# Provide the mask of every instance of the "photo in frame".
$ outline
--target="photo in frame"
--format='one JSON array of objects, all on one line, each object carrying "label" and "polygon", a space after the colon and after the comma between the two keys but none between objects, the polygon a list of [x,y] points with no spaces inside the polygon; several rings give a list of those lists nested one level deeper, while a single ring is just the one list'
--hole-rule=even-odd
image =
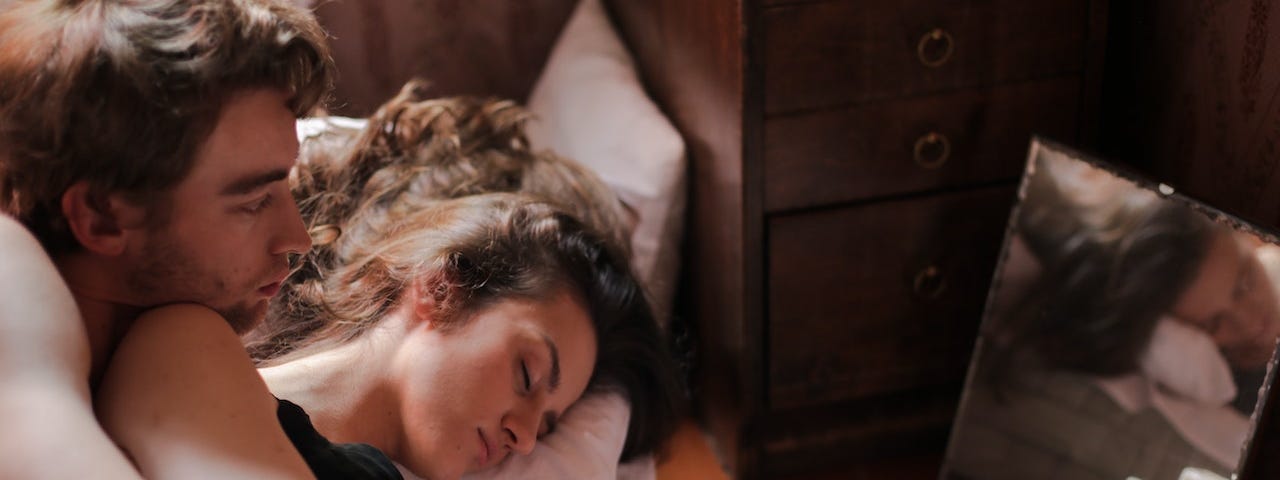
[{"label": "photo in frame", "polygon": [[1272,382],[1280,324],[1280,248],[1275,234],[1177,193],[1173,188],[1149,181],[1047,139],[1034,138],[987,302],[977,343],[941,473],[943,479],[991,480],[1014,479],[1202,480],[1231,478],[1245,462],[1261,405]]}]

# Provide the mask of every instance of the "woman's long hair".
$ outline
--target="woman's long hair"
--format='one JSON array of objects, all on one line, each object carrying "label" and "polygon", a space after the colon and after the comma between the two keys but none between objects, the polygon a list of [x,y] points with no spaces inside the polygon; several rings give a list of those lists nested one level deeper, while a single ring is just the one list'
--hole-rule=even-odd
[{"label": "woman's long hair", "polygon": [[[599,352],[590,387],[619,389],[630,398],[632,412],[623,459],[655,450],[670,433],[683,402],[675,368],[643,291],[631,271],[618,229],[603,213],[582,222],[564,205],[566,196],[599,195],[594,190],[567,185],[532,185],[534,163],[548,163],[529,154],[520,129],[523,112],[504,102],[452,99],[435,102],[413,100],[413,84],[385,106],[358,135],[339,134],[307,147],[294,175],[294,193],[315,244],[273,300],[265,323],[246,338],[250,352],[262,367],[277,364],[354,339],[376,325],[401,299],[406,289],[418,281],[433,295],[440,321],[459,326],[473,313],[505,298],[542,299],[565,287],[582,299],[593,321]],[[554,197],[485,192],[494,190],[549,191]],[[599,203],[590,199],[575,207],[584,210]],[[553,165],[550,171],[573,172]]]},{"label": "woman's long hair", "polygon": [[1003,376],[1015,362],[1032,361],[1043,367],[1103,376],[1123,375],[1135,370],[1159,319],[1170,310],[1199,270],[1215,230],[1211,220],[1183,204],[1139,190],[1115,197],[1106,205],[1086,206],[1074,202],[1045,169],[1030,178],[1017,220],[1017,231],[1043,269],[1001,318],[993,318],[984,326],[985,354],[995,378]]}]

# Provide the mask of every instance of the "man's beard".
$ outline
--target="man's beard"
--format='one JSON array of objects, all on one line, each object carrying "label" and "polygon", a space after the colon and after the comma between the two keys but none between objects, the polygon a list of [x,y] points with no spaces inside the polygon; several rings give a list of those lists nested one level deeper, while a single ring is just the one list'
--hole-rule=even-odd
[{"label": "man's beard", "polygon": [[126,279],[128,287],[147,303],[141,306],[148,308],[171,303],[197,303],[213,309],[222,316],[237,334],[243,334],[257,325],[264,317],[266,309],[265,302],[250,301],[227,304],[220,302],[219,298],[232,298],[225,280],[212,273],[203,272],[191,253],[166,238],[159,238],[143,247],[141,261],[128,274]]},{"label": "man's beard", "polygon": [[220,308],[210,307],[222,315],[228,323],[238,335],[243,335],[261,323],[266,311],[265,302],[262,302],[263,306],[257,307],[240,303],[224,308]]}]

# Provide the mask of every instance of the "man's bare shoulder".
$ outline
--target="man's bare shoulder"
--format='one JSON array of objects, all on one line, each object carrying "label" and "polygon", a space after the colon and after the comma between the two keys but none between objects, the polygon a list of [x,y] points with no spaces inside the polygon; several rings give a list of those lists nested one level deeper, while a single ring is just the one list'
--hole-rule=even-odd
[{"label": "man's bare shoulder", "polygon": [[88,381],[90,358],[87,334],[69,290],[37,240],[18,222],[0,213],[0,308],[0,424],[5,425],[6,434],[0,437],[0,478],[138,478],[137,473],[104,433],[93,414]]},{"label": "man's bare shoulder", "polygon": [[248,357],[237,335],[222,315],[203,305],[185,303],[168,305],[150,309],[139,316],[131,327],[125,340],[139,347],[169,351],[196,362],[204,360],[226,360],[222,358],[196,355],[188,349],[195,347],[212,349],[211,353],[227,356],[234,359],[248,361]]},{"label": "man's bare shoulder", "polygon": [[13,253],[15,258],[20,258],[16,255],[31,255],[36,254],[48,258],[36,238],[18,221],[7,215],[0,213],[0,249],[8,256]]},{"label": "man's bare shoulder", "polygon": [[131,454],[143,475],[152,478],[307,478],[311,473],[281,429],[276,416],[276,402],[253,365],[238,336],[219,313],[199,305],[185,304],[161,307],[144,313],[137,319],[117,349],[95,399],[101,419],[109,434]]},{"label": "man's bare shoulder", "polygon": [[11,379],[15,376],[38,375],[51,375],[65,376],[62,381],[87,382],[90,354],[87,334],[72,295],[51,260],[33,236],[20,224],[8,216],[0,215],[0,265],[5,265],[0,271],[0,378]]},{"label": "man's bare shoulder", "polygon": [[177,304],[152,309],[138,317],[120,344],[104,379],[103,395],[109,384],[114,388],[124,386],[134,394],[154,394],[171,399],[174,395],[199,401],[199,390],[218,393],[219,400],[241,399],[254,409],[267,408],[274,413],[275,404],[242,345],[239,338],[222,316],[209,308],[194,304]]},{"label": "man's bare shoulder", "polygon": [[[133,376],[147,375],[165,383],[148,383],[147,388],[170,389],[177,387],[167,382],[178,382],[187,387],[229,392],[223,398],[234,397],[248,398],[268,407],[274,412],[275,404],[271,398],[238,336],[222,316],[210,308],[195,304],[174,304],[149,310],[138,317],[123,340],[109,369],[118,371],[140,367],[145,371],[128,371]],[[258,396],[241,394],[250,391],[263,394]]]}]

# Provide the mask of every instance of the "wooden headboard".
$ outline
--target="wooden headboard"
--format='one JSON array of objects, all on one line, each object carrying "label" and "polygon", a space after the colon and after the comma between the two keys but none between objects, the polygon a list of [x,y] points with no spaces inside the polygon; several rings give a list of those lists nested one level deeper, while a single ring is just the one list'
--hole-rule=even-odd
[{"label": "wooden headboard", "polygon": [[525,101],[558,35],[576,4],[574,0],[420,0],[337,0],[318,4],[315,12],[331,37],[331,47],[340,71],[332,113],[350,116],[364,116],[397,92],[407,80],[419,76],[431,82],[433,92],[442,95],[466,94],[491,95]]}]

